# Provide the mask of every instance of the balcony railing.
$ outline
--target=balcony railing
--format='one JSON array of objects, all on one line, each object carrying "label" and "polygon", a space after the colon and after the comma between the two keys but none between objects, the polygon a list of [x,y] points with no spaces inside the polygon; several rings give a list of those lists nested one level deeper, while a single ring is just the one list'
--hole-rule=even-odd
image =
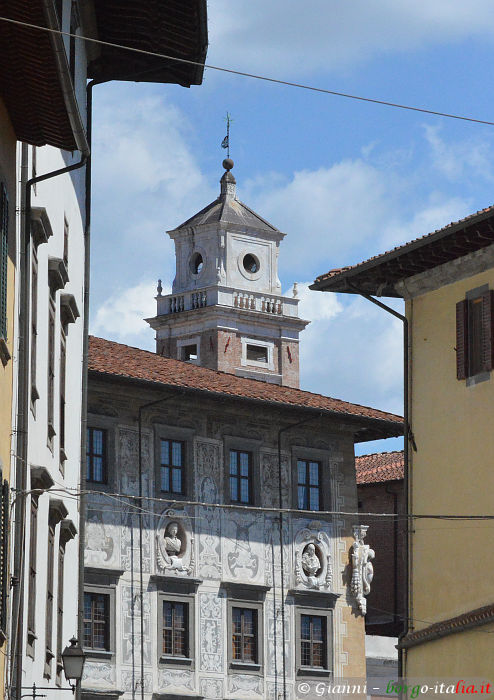
[{"label": "balcony railing", "polygon": [[203,289],[157,297],[157,315],[164,315],[175,314],[202,308],[209,306],[216,305],[275,315],[282,315],[294,317],[298,317],[298,307],[299,299],[263,293],[238,290],[227,287],[212,286]]}]

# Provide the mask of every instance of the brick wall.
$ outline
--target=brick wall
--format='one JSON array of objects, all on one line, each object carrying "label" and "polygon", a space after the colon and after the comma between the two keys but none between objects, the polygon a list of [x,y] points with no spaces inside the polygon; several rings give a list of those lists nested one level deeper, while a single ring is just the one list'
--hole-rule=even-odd
[{"label": "brick wall", "polygon": [[[361,522],[369,525],[366,541],[375,551],[374,576],[370,593],[367,597],[366,633],[388,636],[397,636],[402,630],[403,626],[402,622],[405,598],[406,582],[404,577],[406,520],[382,519],[366,518],[362,515]],[[406,514],[402,479],[395,481],[361,484],[357,488],[359,512]]]}]

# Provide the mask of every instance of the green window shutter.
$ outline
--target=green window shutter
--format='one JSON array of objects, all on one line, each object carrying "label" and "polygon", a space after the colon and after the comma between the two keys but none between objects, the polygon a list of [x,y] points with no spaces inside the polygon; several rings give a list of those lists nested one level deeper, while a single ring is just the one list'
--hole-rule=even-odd
[{"label": "green window shutter", "polygon": [[0,337],[7,338],[7,281],[8,259],[8,200],[5,186],[2,182],[0,185]]},{"label": "green window shutter", "polygon": [[462,380],[466,378],[467,374],[468,350],[467,345],[467,308],[468,301],[465,299],[456,304],[456,355],[457,377],[458,380]]}]

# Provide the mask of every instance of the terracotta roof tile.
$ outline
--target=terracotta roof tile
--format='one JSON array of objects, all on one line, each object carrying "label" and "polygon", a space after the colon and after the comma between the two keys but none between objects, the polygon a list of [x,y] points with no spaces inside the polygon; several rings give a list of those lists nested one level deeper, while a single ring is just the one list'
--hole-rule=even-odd
[{"label": "terracotta roof tile", "polygon": [[404,479],[404,455],[403,451],[394,451],[388,452],[357,456],[355,460],[357,484],[361,484],[381,482]]},{"label": "terracotta roof tile", "polygon": [[258,380],[245,378],[198,366],[185,362],[160,356],[155,353],[96,337],[89,336],[89,372],[149,382],[164,386],[209,392],[239,398],[278,404],[282,407],[318,409],[324,412],[340,414],[347,417],[363,418],[363,423],[373,422],[375,427],[386,436],[401,435],[403,419],[398,415],[289,387],[270,384]]}]

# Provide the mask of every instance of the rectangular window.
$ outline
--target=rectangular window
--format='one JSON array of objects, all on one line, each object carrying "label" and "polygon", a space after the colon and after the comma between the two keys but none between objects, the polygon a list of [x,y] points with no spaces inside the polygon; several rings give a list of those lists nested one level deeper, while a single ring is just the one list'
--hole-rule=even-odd
[{"label": "rectangular window", "polygon": [[59,545],[58,566],[58,576],[57,599],[57,645],[56,650],[57,672],[57,682],[60,684],[63,666],[62,661],[63,635],[63,616],[64,576],[65,550],[65,545]]},{"label": "rectangular window", "polygon": [[84,647],[93,650],[110,651],[110,595],[102,593],[84,592]]},{"label": "rectangular window", "polygon": [[0,182],[0,337],[7,340],[7,284],[8,262],[8,203],[7,192],[4,184]]},{"label": "rectangular window", "polygon": [[29,586],[28,609],[27,617],[28,637],[28,643],[33,648],[36,637],[35,632],[35,613],[36,591],[37,561],[37,537],[38,501],[37,497],[31,496],[30,525],[29,563]]},{"label": "rectangular window", "polygon": [[259,346],[251,344],[247,344],[246,357],[248,361],[268,363],[268,347],[264,346]]},{"label": "rectangular window", "polygon": [[53,621],[54,599],[54,565],[55,543],[55,532],[53,527],[49,526],[48,530],[47,557],[47,575],[46,600],[45,639],[46,659],[45,676],[50,676],[50,663],[53,656],[52,650],[53,638]]},{"label": "rectangular window", "polygon": [[311,510],[316,511],[321,510],[321,463],[314,461],[297,459],[297,502],[299,510]]},{"label": "rectangular window", "polygon": [[160,446],[160,488],[162,492],[184,495],[185,491],[185,466],[184,462],[185,444],[180,441],[176,441],[165,439],[161,439]]},{"label": "rectangular window", "polygon": [[68,257],[69,235],[69,225],[67,220],[64,216],[64,239],[63,256],[63,260],[66,267],[67,269],[68,267]]},{"label": "rectangular window", "polygon": [[246,608],[232,607],[232,661],[235,661],[254,664],[258,663],[257,648],[257,610],[250,608]]},{"label": "rectangular window", "polygon": [[61,328],[60,347],[60,368],[59,387],[60,391],[59,404],[59,424],[60,446],[61,455],[60,456],[60,462],[62,469],[65,458],[65,427],[66,417],[65,404],[66,406],[65,397],[66,369],[66,335],[65,328]]},{"label": "rectangular window", "polygon": [[33,247],[32,258],[31,285],[31,364],[31,400],[33,404],[39,397],[36,385],[37,353],[37,334],[38,298],[38,263],[36,253]]},{"label": "rectangular window", "polygon": [[188,604],[180,602],[163,601],[163,610],[162,651],[163,655],[167,656],[187,658],[189,656],[188,641]]},{"label": "rectangular window", "polygon": [[456,346],[457,378],[461,380],[480,375],[491,371],[494,364],[494,325],[492,320],[494,308],[494,291],[488,289],[486,285],[482,287],[467,293],[466,298],[456,304]]},{"label": "rectangular window", "polygon": [[47,408],[48,428],[48,440],[50,447],[52,444],[52,439],[55,434],[54,421],[54,396],[55,374],[55,303],[52,295],[50,296],[49,309],[48,340],[48,391],[47,400],[48,404]]},{"label": "rectangular window", "polygon": [[190,345],[186,345],[181,347],[182,355],[182,360],[188,362],[197,361],[198,357],[197,344],[192,344]]},{"label": "rectangular window", "polygon": [[86,460],[86,478],[87,482],[103,483],[107,483],[107,430],[89,427],[87,430]]},{"label": "rectangular window", "polygon": [[302,667],[324,669],[328,669],[327,648],[327,618],[324,616],[302,614],[300,622],[300,659]]},{"label": "rectangular window", "polygon": [[252,453],[233,449],[230,449],[230,456],[229,478],[230,488],[230,498],[231,502],[236,503],[250,504],[252,500]]}]

